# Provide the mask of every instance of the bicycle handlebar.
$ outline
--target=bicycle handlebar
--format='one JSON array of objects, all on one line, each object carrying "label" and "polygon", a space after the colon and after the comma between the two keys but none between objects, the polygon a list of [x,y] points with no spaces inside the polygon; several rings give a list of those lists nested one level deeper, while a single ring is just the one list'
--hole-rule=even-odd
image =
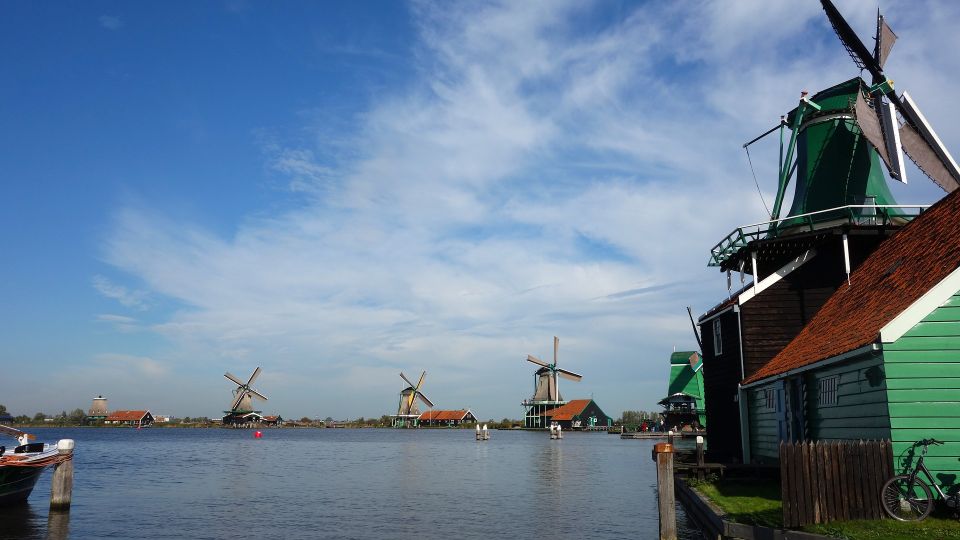
[{"label": "bicycle handlebar", "polygon": [[917,442],[916,445],[921,445],[925,447],[929,445],[942,445],[945,443],[944,442],[937,440],[933,438],[928,438],[930,439],[924,439]]}]

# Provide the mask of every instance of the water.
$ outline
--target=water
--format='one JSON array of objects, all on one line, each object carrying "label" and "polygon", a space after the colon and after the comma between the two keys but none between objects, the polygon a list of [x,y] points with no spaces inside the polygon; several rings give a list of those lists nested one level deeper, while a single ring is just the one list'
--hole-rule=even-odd
[{"label": "water", "polygon": [[[73,502],[68,521],[49,523],[51,539],[68,527],[70,538],[333,538],[356,539],[410,538],[555,538],[586,539],[657,538],[656,465],[651,460],[652,440],[625,440],[601,433],[566,433],[563,441],[551,441],[545,432],[493,431],[489,441],[477,442],[470,430],[310,429],[263,429],[263,439],[254,439],[252,431],[223,429],[152,429],[36,429],[37,439],[49,442],[68,437],[77,440]],[[50,472],[45,472],[26,506],[0,510],[0,538],[47,538]],[[678,505],[678,524],[682,538],[699,538]]]}]

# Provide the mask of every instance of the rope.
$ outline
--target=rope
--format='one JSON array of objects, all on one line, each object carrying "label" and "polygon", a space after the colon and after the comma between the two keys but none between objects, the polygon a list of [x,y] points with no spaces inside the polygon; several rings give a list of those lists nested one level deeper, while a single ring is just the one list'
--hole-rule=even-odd
[{"label": "rope", "polygon": [[0,456],[0,465],[14,467],[46,467],[52,465],[56,465],[73,459],[73,453],[67,454],[60,454],[58,453],[38,459],[28,459],[31,457],[15,454]]},{"label": "rope", "polygon": [[772,220],[772,215],[764,200],[761,189],[758,182],[754,169],[748,146],[744,146],[750,167],[753,178],[762,202],[765,209],[768,214]]}]

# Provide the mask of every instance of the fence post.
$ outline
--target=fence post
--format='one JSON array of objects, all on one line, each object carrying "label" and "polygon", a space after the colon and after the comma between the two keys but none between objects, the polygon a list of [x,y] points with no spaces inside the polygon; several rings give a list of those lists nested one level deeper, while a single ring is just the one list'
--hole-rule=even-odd
[{"label": "fence post", "polygon": [[57,442],[58,454],[65,455],[70,455],[71,457],[59,463],[55,466],[51,483],[51,487],[50,510],[69,510],[72,501],[73,471],[74,470],[72,456],[75,444],[72,439],[63,439]]},{"label": "fence post", "polygon": [[659,443],[654,446],[654,451],[657,467],[657,474],[660,540],[677,540],[673,462],[673,446],[669,443]]}]

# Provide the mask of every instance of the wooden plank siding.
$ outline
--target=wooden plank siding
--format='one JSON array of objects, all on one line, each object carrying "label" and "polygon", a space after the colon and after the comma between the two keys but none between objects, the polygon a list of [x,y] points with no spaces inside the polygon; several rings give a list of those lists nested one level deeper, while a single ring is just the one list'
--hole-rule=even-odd
[{"label": "wooden plank siding", "polygon": [[946,442],[943,446],[931,446],[924,462],[945,490],[960,485],[960,392],[960,294],[955,294],[949,300],[929,314],[894,343],[883,344],[883,357],[888,389],[888,406],[893,444],[895,469],[899,471],[913,464],[915,458],[913,444],[918,440],[931,437]]},{"label": "wooden plank siding", "polygon": [[[873,352],[850,360],[811,371],[802,376],[805,387],[805,432],[794,434],[794,440],[839,441],[854,439],[890,439],[890,420],[887,407],[887,390],[883,374],[883,360],[879,353]],[[768,384],[750,389],[749,415],[751,458],[758,463],[776,462],[779,454],[779,443],[788,438],[790,427],[779,423],[789,424],[788,415],[780,412],[777,407],[790,407],[786,396],[781,405],[779,398],[774,397],[774,408],[767,407],[764,393],[766,389],[782,392],[780,381],[775,381]],[[837,376],[835,405],[819,405],[819,380]]]},{"label": "wooden plank siding", "polygon": [[709,460],[723,463],[742,462],[741,434],[739,405],[737,401],[738,388],[741,378],[739,325],[737,313],[731,310],[717,316],[721,322],[721,353],[716,353],[713,341],[713,318],[700,323],[700,331],[703,338],[703,385],[706,413],[706,424],[709,428],[706,437],[706,446]]}]

